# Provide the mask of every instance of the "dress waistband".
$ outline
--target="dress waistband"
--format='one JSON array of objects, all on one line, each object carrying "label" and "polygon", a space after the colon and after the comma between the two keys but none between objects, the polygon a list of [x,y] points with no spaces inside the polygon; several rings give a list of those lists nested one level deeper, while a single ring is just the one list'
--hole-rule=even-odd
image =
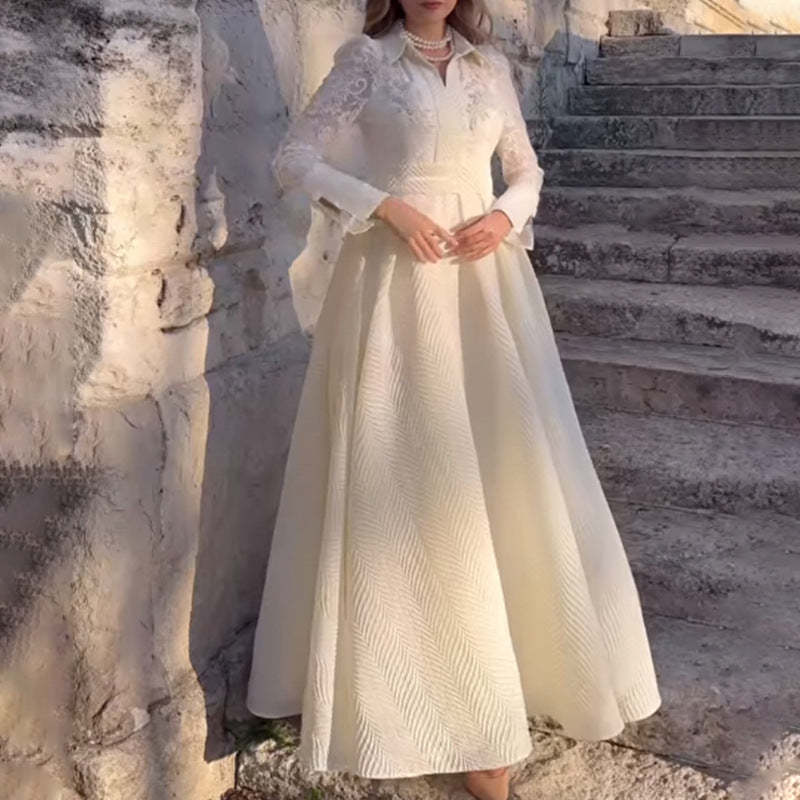
[{"label": "dress waistband", "polygon": [[391,174],[380,182],[384,190],[396,194],[431,194],[467,191],[480,194],[488,199],[493,193],[491,173],[477,168],[473,170],[462,164],[439,163],[419,163],[407,165],[401,172]]}]

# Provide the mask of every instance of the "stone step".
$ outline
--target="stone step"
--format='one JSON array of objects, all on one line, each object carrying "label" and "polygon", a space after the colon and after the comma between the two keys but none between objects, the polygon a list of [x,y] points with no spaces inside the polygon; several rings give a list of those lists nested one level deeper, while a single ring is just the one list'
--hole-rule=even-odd
[{"label": "stone step", "polygon": [[632,341],[556,332],[556,340],[575,403],[638,413],[653,413],[691,419],[762,425],[800,431],[800,367],[796,359],[764,354],[753,355],[739,354],[730,349],[697,345],[680,345],[649,341]]},{"label": "stone step", "polygon": [[741,86],[737,85],[697,86],[611,86],[585,85],[568,88],[567,107],[570,114],[631,115],[648,117],[655,115],[679,116],[698,115],[769,116],[800,115],[800,84],[778,86]]},{"label": "stone step", "polygon": [[611,278],[643,281],[732,286],[756,285],[800,289],[800,235],[709,233],[680,236],[666,233],[630,230],[616,224],[588,224],[572,228],[560,228],[540,224],[536,227],[535,246],[531,259],[538,274],[560,274],[578,277]]},{"label": "stone step", "polygon": [[557,148],[644,149],[661,148],[678,150],[751,151],[800,151],[800,117],[699,117],[566,116],[553,119],[548,147]]},{"label": "stone step", "polygon": [[797,519],[763,511],[749,511],[739,515],[611,501],[610,505],[632,567],[645,612],[664,615],[724,627],[765,644],[771,642],[800,650],[800,610],[796,601],[800,591],[800,530]]},{"label": "stone step", "polygon": [[763,152],[755,153],[751,151],[717,152],[641,150],[637,151],[588,149],[584,150],[552,150],[539,152],[548,185],[639,187],[675,187],[698,186],[722,189],[784,188],[797,190],[800,172],[800,152]]},{"label": "stone step", "polygon": [[686,235],[708,231],[721,233],[734,232],[742,234],[797,234],[800,230],[800,192],[774,189],[729,191],[702,187],[671,188],[585,187],[552,186],[547,176],[536,218],[535,229],[541,224],[563,227],[573,227],[587,223],[612,223],[634,230],[645,230]]},{"label": "stone step", "polygon": [[775,512],[794,518],[797,541],[800,547],[800,432],[762,426],[682,419],[654,414],[639,414],[585,406],[576,406],[584,435],[604,490],[609,498],[632,502],[713,510],[734,514],[760,509]]},{"label": "stone step", "polygon": [[767,353],[800,358],[800,296],[796,291],[769,287],[725,287],[593,279],[558,275],[540,275],[538,280],[545,299],[554,330],[581,335],[721,347],[748,354]]},{"label": "stone step", "polygon": [[638,56],[588,59],[586,63],[586,80],[588,84],[599,85],[712,85],[717,84],[740,85],[754,84],[759,85],[800,84],[800,51],[796,62],[764,58],[730,58],[720,59],[677,57],[650,57]]},{"label": "stone step", "polygon": [[752,57],[800,61],[800,35],[748,34],[723,34],[715,35],[701,34],[697,35],[662,35],[613,37],[605,36],[600,38],[600,52],[603,57],[638,56],[662,57],[713,58],[723,59]]},{"label": "stone step", "polygon": [[[671,616],[645,612],[644,618],[662,699],[660,708],[623,739],[666,757],[703,767],[716,774],[726,771],[731,775],[752,775],[758,771],[761,756],[797,726],[800,710],[800,660],[797,649],[776,640],[770,641],[757,631],[746,631]],[[663,794],[656,789],[637,796],[643,800],[648,797],[666,800],[688,800],[694,793]],[[771,797],[792,800],[792,793],[737,795],[741,798]]]}]

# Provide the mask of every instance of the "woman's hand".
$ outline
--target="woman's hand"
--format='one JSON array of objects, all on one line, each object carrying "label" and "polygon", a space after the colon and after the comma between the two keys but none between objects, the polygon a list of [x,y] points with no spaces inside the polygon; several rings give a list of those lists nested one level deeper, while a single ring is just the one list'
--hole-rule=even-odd
[{"label": "woman's hand", "polygon": [[490,254],[496,249],[506,236],[513,226],[509,218],[502,211],[495,209],[476,220],[456,226],[453,230],[458,238],[458,245],[451,253],[469,260],[476,260]]},{"label": "woman's hand", "polygon": [[443,240],[453,248],[458,244],[457,238],[449,231],[398,197],[390,196],[383,200],[373,213],[375,217],[388,223],[409,246],[417,259],[433,262],[438,260],[445,254],[439,240]]}]

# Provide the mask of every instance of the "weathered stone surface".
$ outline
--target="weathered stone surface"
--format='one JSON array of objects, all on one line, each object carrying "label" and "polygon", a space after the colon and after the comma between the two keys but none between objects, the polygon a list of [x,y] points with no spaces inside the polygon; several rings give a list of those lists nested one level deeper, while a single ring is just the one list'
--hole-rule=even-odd
[{"label": "weathered stone surface", "polygon": [[698,234],[683,236],[676,234],[636,231],[614,224],[588,224],[573,228],[562,228],[538,225],[532,261],[538,273],[570,274],[579,277],[609,278],[690,284],[719,284],[729,286],[759,285],[800,289],[800,239],[795,236],[772,234]]},{"label": "weathered stone surface", "polygon": [[[0,96],[4,121],[0,136],[0,175],[15,224],[3,227],[3,278],[0,300],[3,384],[0,394],[3,463],[0,497],[2,544],[9,556],[2,569],[3,680],[0,684],[0,731],[7,771],[26,779],[9,797],[39,790],[37,800],[77,791],[90,800],[152,795],[144,780],[158,750],[165,759],[157,783],[164,796],[187,796],[203,790],[212,799],[233,783],[230,753],[206,762],[205,694],[176,691],[192,668],[188,653],[170,665],[154,645],[155,610],[174,587],[157,582],[164,537],[186,522],[186,512],[161,504],[162,479],[181,486],[168,459],[164,417],[152,395],[179,379],[186,364],[203,374],[205,355],[197,339],[181,353],[162,344],[176,339],[161,330],[160,297],[169,322],[181,324],[203,301],[172,283],[162,298],[161,269],[176,269],[192,257],[194,181],[202,106],[197,22],[190,4],[183,3],[170,20],[146,18],[131,4],[110,17],[93,5],[8,2],[0,12],[0,38],[5,45]],[[99,377],[109,389],[93,393]],[[68,500],[79,488],[80,506]]]},{"label": "weathered stone surface", "polygon": [[669,753],[677,757],[686,754],[720,774],[748,775],[756,770],[760,755],[774,743],[790,732],[800,706],[800,697],[796,689],[798,664],[792,649],[779,643],[754,638],[740,629],[704,623],[660,613],[647,615],[646,620],[655,663],[660,665],[663,705],[646,728],[649,746],[661,753]]},{"label": "weathered stone surface", "polygon": [[269,238],[272,247],[297,246],[298,231],[290,230],[291,242],[278,222],[288,210],[282,203],[278,209],[268,209],[266,203],[272,198],[274,178],[270,169],[270,155],[285,129],[284,103],[277,80],[265,81],[265,76],[275,74],[276,65],[256,4],[215,0],[200,5],[199,11],[202,27],[204,62],[204,119],[202,147],[197,169],[209,217],[201,232],[210,240],[214,238],[214,198],[224,198],[225,240],[218,239],[216,250],[223,245],[228,252],[258,249],[265,238]]},{"label": "weathered stone surface", "polygon": [[636,36],[666,34],[672,32],[665,26],[662,14],[651,9],[638,8],[626,10],[613,10],[609,12],[607,25],[608,35],[613,37],[628,36]]},{"label": "weathered stone surface", "polygon": [[570,229],[561,229],[540,225],[536,229],[535,249],[531,260],[538,273],[572,275],[576,277],[612,278],[662,282],[669,279],[669,251],[676,238],[668,234],[628,231],[619,226],[603,225],[587,225]]},{"label": "weathered stone surface", "polygon": [[616,115],[626,114],[684,116],[693,114],[712,115],[770,115],[779,116],[800,114],[800,87],[796,85],[778,86],[761,87],[741,86],[631,86],[622,91],[612,86],[587,86],[570,90],[569,105],[570,113]]},{"label": "weathered stone surface", "polygon": [[789,800],[800,795],[800,775],[797,770],[800,766],[800,734],[795,732],[782,737],[780,741],[776,742],[759,758],[758,771],[749,776],[731,783],[728,788],[731,800],[747,800],[752,797],[765,797],[769,800]]},{"label": "weathered stone surface", "polygon": [[782,36],[762,36],[756,38],[755,47],[755,55],[760,57],[785,59],[794,60],[800,60],[800,36],[794,36],[784,35]]},{"label": "weathered stone surface", "polygon": [[[76,721],[71,713],[75,688],[73,681],[76,659],[70,643],[76,627],[68,601],[73,574],[70,563],[65,563],[64,553],[80,540],[88,502],[102,481],[98,471],[73,460],[40,464],[0,461],[0,548],[4,554],[0,564],[0,667],[4,679],[0,683],[0,763],[5,765],[0,784],[23,776],[33,782],[30,790],[25,783],[14,790],[34,792],[34,787],[72,787],[71,768],[66,745]],[[18,792],[3,792],[10,797]]]},{"label": "weathered stone surface", "polygon": [[[674,792],[674,797],[682,797],[681,791],[702,794],[710,800],[726,800],[720,781],[688,768],[678,766],[635,749],[629,749],[606,742],[588,743],[564,738],[532,729],[532,755],[527,759],[512,766],[511,787],[521,799],[528,800],[554,796],[574,800],[588,796],[602,800],[611,800],[622,791],[633,800],[655,800],[664,796],[663,792]],[[461,787],[462,776],[458,773],[391,780],[366,781],[344,774],[310,777],[298,769],[291,738],[282,747],[271,741],[242,754],[238,773],[240,786],[254,790],[257,798],[306,798],[317,793],[332,800],[354,800],[363,798],[373,800],[436,800],[443,797],[464,800],[471,796]]]},{"label": "weathered stone surface", "polygon": [[[297,337],[268,352],[234,361],[183,387],[172,387],[159,401],[165,426],[167,457],[164,487],[162,543],[156,572],[158,584],[171,589],[155,597],[155,642],[162,661],[172,671],[179,671],[188,651],[194,669],[202,670],[258,608],[269,547],[269,532],[280,489],[283,466],[307,359],[307,342]],[[219,581],[214,578],[222,572],[238,575],[236,581]]]},{"label": "weathered stone surface", "polygon": [[702,150],[712,141],[719,151],[800,151],[800,118],[753,118],[656,116],[652,117],[614,116],[573,116],[554,120],[549,146],[555,148],[653,149]]},{"label": "weathered stone surface", "polygon": [[676,35],[628,37],[603,36],[600,40],[600,53],[604,56],[619,56],[636,55],[656,57],[678,56],[679,52],[681,36]]},{"label": "weathered stone surface", "polygon": [[552,274],[539,277],[554,329],[581,334],[728,347],[745,352],[770,353],[797,357],[800,353],[800,319],[797,314],[798,292],[771,287],[752,286],[738,287],[675,284],[616,280],[596,280]]},{"label": "weathered stone surface", "polygon": [[648,230],[688,235],[703,231],[720,233],[759,234],[776,233],[794,235],[800,228],[800,194],[791,190],[767,189],[742,192],[695,187],[676,188],[596,187],[573,187],[545,186],[536,219],[545,225],[571,228],[584,224],[610,223],[624,226],[631,230]]},{"label": "weathered stone surface", "polygon": [[800,581],[800,553],[796,553],[797,521],[790,518],[759,511],[736,517],[720,513],[622,503],[615,503],[613,511],[631,561],[645,612],[688,620],[739,632],[752,647],[766,653],[775,648],[796,649],[800,644],[800,631],[792,623]]},{"label": "weathered stone surface", "polygon": [[83,800],[79,794],[73,791],[71,787],[66,787],[43,767],[35,763],[0,763],[0,791],[4,797],[13,797],[19,800],[40,800],[53,798],[57,800]]},{"label": "weathered stone surface", "polygon": [[161,330],[168,330],[183,327],[205,316],[211,310],[215,289],[215,285],[206,269],[193,269],[185,267],[165,271],[161,278],[162,282],[156,302],[160,313]]},{"label": "weathered stone surface", "polygon": [[558,332],[556,337],[573,398],[576,403],[638,413],[652,413],[691,419],[749,423],[800,430],[800,378],[795,359],[777,356],[748,356],[723,348],[638,340],[622,340]]},{"label": "weathered stone surface", "polygon": [[797,189],[795,176],[800,173],[800,153],[782,152],[680,151],[633,151],[588,149],[576,150],[564,149],[544,151],[541,160],[551,185],[637,187],[674,187],[699,186],[715,189]]},{"label": "weathered stone surface", "polygon": [[[678,57],[646,57],[638,56],[586,59],[586,79],[588,84],[664,85],[677,84],[682,85],[747,84],[762,85],[797,84],[800,80],[800,54],[797,61],[782,60],[771,58],[727,58],[723,59]],[[772,37],[779,40],[784,37]]]},{"label": "weathered stone surface", "polygon": [[77,781],[80,792],[87,797],[150,800],[154,797],[175,798],[191,797],[200,800],[217,800],[222,792],[234,783],[234,760],[233,755],[207,760],[207,726],[205,720],[207,715],[213,721],[225,692],[224,683],[217,682],[215,697],[211,697],[207,677],[202,687],[192,675],[166,703],[158,705],[140,730],[122,741],[106,747],[86,747],[78,755],[76,761]]},{"label": "weathered stone surface", "polygon": [[800,289],[800,240],[795,236],[786,236],[758,234],[720,235],[698,234],[678,239],[672,249],[670,275],[672,280],[684,283],[694,283],[723,284],[731,286],[748,284],[771,285],[795,289]]},{"label": "weathered stone surface", "polygon": [[601,53],[605,56],[682,56],[700,58],[719,58],[755,56],[797,60],[800,44],[800,36],[792,35],[702,35],[646,36],[637,37],[629,36],[604,36],[600,42]]},{"label": "weathered stone surface", "polygon": [[797,433],[755,425],[736,425],[621,412],[583,407],[580,412],[581,422],[602,482],[610,497],[622,500],[716,510],[734,514],[760,509],[777,512],[795,518],[800,517],[800,491],[797,466],[800,452],[800,437]]},{"label": "weathered stone surface", "polygon": [[648,7],[659,10],[681,26],[675,29],[683,34],[732,34],[736,35],[774,33],[783,34],[800,30],[800,20],[797,16],[797,7],[789,0],[647,0]]}]

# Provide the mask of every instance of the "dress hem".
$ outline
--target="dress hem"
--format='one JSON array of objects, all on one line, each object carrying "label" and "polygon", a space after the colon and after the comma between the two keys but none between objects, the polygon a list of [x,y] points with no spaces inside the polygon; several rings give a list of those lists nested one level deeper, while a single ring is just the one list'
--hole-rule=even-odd
[{"label": "dress hem", "polygon": [[420,777],[430,775],[460,774],[469,771],[487,770],[512,765],[524,760],[532,754],[534,748],[531,740],[524,752],[518,755],[507,756],[487,762],[473,765],[461,765],[457,767],[444,765],[427,768],[413,768],[389,773],[373,772],[368,773],[358,772],[354,768],[329,762],[328,766],[322,767],[312,767],[299,756],[298,759],[306,771],[312,773],[319,773],[338,772],[366,779],[381,780],[387,780]]},{"label": "dress hem", "polygon": [[[527,758],[533,751],[532,740],[525,752],[520,755],[506,757],[479,765],[454,767],[440,766],[426,771],[420,768],[412,770],[396,771],[390,774],[382,773],[373,773],[367,774],[355,771],[351,766],[329,762],[324,766],[310,766],[298,750],[298,760],[305,771],[317,773],[337,772],[367,779],[378,779],[385,780],[418,777],[432,774],[437,775],[463,773],[468,771],[487,770],[512,765]],[[660,708],[664,700],[657,692],[648,703],[644,703],[635,711],[630,711],[628,715],[622,717],[624,723],[613,732],[602,736],[573,733],[562,727],[552,733],[579,741],[607,741],[623,732],[627,724],[648,718]],[[284,718],[301,715],[301,710],[284,711],[280,713],[255,711],[250,705],[246,704],[247,709],[256,716],[268,719]]]}]

